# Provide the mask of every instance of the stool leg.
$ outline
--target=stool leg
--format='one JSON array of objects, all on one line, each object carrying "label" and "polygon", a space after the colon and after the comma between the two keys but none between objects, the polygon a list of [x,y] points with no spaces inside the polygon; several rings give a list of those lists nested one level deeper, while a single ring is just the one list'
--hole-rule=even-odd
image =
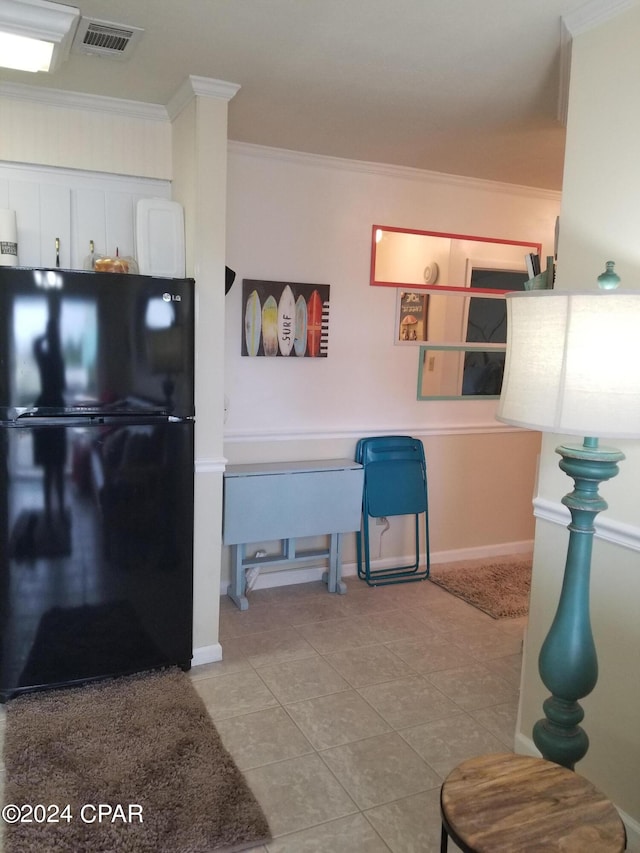
[{"label": "stool leg", "polygon": [[447,853],[448,847],[448,834],[446,829],[444,823],[442,823],[441,832],[441,842],[440,853]]}]

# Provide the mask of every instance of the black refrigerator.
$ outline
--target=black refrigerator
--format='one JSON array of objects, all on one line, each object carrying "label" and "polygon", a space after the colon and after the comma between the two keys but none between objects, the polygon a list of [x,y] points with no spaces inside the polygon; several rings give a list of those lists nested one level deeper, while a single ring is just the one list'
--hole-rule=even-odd
[{"label": "black refrigerator", "polygon": [[27,691],[71,685],[171,665],[189,669],[192,653],[194,410],[194,283],[192,279],[159,279],[140,275],[0,267],[0,703]]}]

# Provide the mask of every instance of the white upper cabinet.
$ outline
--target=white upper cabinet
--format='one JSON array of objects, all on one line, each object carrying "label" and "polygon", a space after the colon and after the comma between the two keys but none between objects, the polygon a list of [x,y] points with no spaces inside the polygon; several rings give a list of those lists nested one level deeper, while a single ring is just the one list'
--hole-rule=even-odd
[{"label": "white upper cabinet", "polygon": [[171,198],[171,186],[169,181],[118,176],[61,169],[34,167],[15,167],[9,164],[0,164],[0,207],[16,210],[18,238],[18,264],[27,267],[54,267],[56,263],[56,240],[59,241],[59,264],[61,268],[82,269],[93,241],[97,254],[112,255],[118,250],[120,256],[135,256],[135,209],[140,198]]}]

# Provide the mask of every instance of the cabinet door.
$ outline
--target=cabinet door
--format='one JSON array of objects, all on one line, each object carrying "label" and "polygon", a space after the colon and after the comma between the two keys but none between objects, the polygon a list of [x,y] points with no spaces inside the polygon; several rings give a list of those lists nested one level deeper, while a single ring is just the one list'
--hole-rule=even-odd
[{"label": "cabinet door", "polygon": [[16,211],[18,238],[18,260],[20,266],[56,266],[56,237],[60,242],[60,266],[68,268],[71,264],[70,251],[70,190],[64,186],[51,184],[40,184],[36,182],[10,179],[7,183],[7,206]]},{"label": "cabinet door", "polygon": [[134,220],[135,200],[132,194],[126,192],[108,191],[105,194],[105,203],[107,234],[107,254],[114,253],[118,249],[120,257],[135,256],[134,233]]},{"label": "cabinet door", "polygon": [[0,208],[16,210],[18,237],[18,264],[27,267],[56,267],[56,237],[60,242],[60,267],[68,269],[83,269],[93,239],[96,253],[106,255],[115,253],[117,247],[121,255],[135,255],[135,210],[138,199],[151,197],[170,198],[171,190],[169,182],[143,178],[101,175],[64,170],[6,166],[0,162]]},{"label": "cabinet door", "polygon": [[55,266],[56,260],[56,253],[55,249],[56,237],[60,242],[60,265],[63,269],[72,267],[71,248],[70,205],[70,188],[60,185],[40,185],[40,251],[39,264],[43,266]]},{"label": "cabinet door", "polygon": [[110,254],[107,244],[106,227],[105,193],[99,189],[75,188],[72,192],[72,220],[73,246],[72,269],[83,269],[85,259],[88,255],[90,250],[90,241],[93,240],[96,254],[105,255]]}]

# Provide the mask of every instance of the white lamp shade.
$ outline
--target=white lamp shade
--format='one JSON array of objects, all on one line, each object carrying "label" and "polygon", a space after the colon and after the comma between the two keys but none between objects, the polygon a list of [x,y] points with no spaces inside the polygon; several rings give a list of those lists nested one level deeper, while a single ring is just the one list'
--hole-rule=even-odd
[{"label": "white lamp shade", "polygon": [[527,428],[564,434],[598,437],[640,438],[640,292],[606,291],[576,292],[547,291],[507,294],[507,351],[502,390],[497,415],[498,420]]}]

